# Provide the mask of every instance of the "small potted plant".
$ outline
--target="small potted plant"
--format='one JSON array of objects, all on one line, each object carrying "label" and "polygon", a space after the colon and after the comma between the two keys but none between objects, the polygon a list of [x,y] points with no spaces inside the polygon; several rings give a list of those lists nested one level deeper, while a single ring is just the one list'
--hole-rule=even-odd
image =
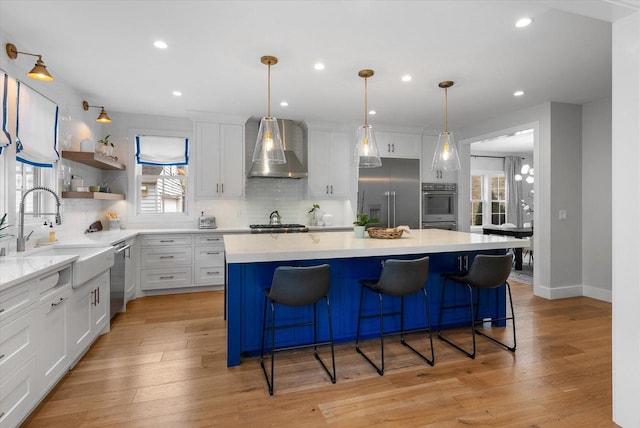
[{"label": "small potted plant", "polygon": [[[5,213],[0,220],[0,241],[2,241],[2,239],[9,236],[13,236],[12,234],[4,233],[2,232],[5,230],[10,227],[11,227],[7,222],[7,213]],[[6,248],[3,246],[2,242],[0,242],[0,256],[2,256],[6,255]]]},{"label": "small potted plant", "polygon": [[312,225],[318,225],[319,221],[323,220],[322,219],[323,212],[320,208],[319,204],[313,204],[311,209],[307,212],[311,216],[310,223]]},{"label": "small potted plant", "polygon": [[101,148],[101,152],[105,155],[108,156],[112,156],[114,147],[113,143],[109,141],[110,135],[106,135],[104,138],[97,141]]},{"label": "small potted plant", "polygon": [[356,221],[353,222],[355,235],[358,238],[363,238],[365,230],[367,225],[380,222],[378,218],[369,218],[367,214],[361,213],[356,215]]}]

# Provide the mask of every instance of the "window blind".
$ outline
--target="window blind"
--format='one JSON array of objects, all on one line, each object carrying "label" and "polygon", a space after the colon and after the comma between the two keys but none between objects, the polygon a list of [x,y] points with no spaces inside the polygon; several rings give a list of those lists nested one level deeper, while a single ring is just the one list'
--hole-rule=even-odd
[{"label": "window blind", "polygon": [[136,162],[139,164],[167,166],[165,165],[188,165],[188,138],[144,135],[135,136],[136,142]]},{"label": "window blind", "polygon": [[2,81],[0,87],[1,115],[0,119],[2,120],[2,132],[0,132],[0,155],[2,152],[3,148],[11,144],[11,135],[8,129],[9,106],[8,105],[8,90],[9,78],[7,74],[3,72]]},{"label": "window blind", "polygon": [[22,162],[39,167],[51,167],[60,158],[57,148],[58,107],[55,103],[18,81],[17,84],[18,100],[16,132],[16,159]]}]

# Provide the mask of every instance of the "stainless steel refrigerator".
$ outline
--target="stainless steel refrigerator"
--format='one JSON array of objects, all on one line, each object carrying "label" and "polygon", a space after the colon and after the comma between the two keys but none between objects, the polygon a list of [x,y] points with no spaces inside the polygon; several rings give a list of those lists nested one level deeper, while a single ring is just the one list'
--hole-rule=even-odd
[{"label": "stainless steel refrigerator", "polygon": [[378,218],[380,222],[373,226],[384,227],[395,227],[401,225],[407,225],[414,230],[420,228],[420,208],[421,198],[420,165],[418,159],[382,158],[382,166],[377,168],[359,168],[358,191],[358,213],[365,213],[371,218]]}]

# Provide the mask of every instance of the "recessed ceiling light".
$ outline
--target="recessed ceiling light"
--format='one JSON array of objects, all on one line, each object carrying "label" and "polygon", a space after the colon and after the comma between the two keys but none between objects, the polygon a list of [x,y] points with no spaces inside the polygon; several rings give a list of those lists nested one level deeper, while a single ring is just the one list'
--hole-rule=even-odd
[{"label": "recessed ceiling light", "polygon": [[375,115],[376,113],[376,111],[374,110],[370,110],[369,113],[369,115]]},{"label": "recessed ceiling light", "polygon": [[403,82],[408,82],[412,80],[412,76],[411,76],[407,74],[407,75],[402,76],[402,78],[401,78]]},{"label": "recessed ceiling light", "polygon": [[154,46],[157,48],[161,49],[165,49],[169,47],[168,46],[166,42],[159,40],[158,40],[154,42]]},{"label": "recessed ceiling light", "polygon": [[513,92],[514,97],[515,96],[518,97],[524,95],[524,92],[520,90]]},{"label": "recessed ceiling light", "polygon": [[525,27],[529,25],[533,22],[533,18],[527,17],[523,17],[525,18],[521,18],[517,21],[516,22],[515,26],[519,28],[521,28]]},{"label": "recessed ceiling light", "polygon": [[317,70],[323,70],[325,69],[325,65],[322,63],[317,63],[314,65],[314,69]]},{"label": "recessed ceiling light", "polygon": [[282,101],[280,104],[280,106],[285,107],[289,106],[288,105],[288,102],[286,101]]},{"label": "recessed ceiling light", "polygon": [[176,90],[172,92],[173,95],[178,97],[181,96],[182,96],[182,92],[177,90]]}]

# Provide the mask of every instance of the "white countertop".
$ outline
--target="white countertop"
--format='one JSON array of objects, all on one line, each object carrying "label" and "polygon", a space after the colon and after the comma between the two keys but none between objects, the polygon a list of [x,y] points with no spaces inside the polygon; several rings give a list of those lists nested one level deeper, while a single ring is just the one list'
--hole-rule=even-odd
[{"label": "white countertop", "polygon": [[412,230],[410,234],[405,233],[398,239],[355,238],[353,231],[341,232],[278,234],[230,235],[224,236],[226,258],[228,263],[237,263],[340,258],[379,256],[428,253],[472,251],[492,249],[525,248],[529,246],[528,241],[510,237],[467,233],[433,229]]},{"label": "white countertop", "polygon": [[36,277],[47,271],[52,271],[75,261],[80,256],[76,255],[59,255],[55,256],[41,256],[19,257],[4,257],[0,258],[0,291]]}]

